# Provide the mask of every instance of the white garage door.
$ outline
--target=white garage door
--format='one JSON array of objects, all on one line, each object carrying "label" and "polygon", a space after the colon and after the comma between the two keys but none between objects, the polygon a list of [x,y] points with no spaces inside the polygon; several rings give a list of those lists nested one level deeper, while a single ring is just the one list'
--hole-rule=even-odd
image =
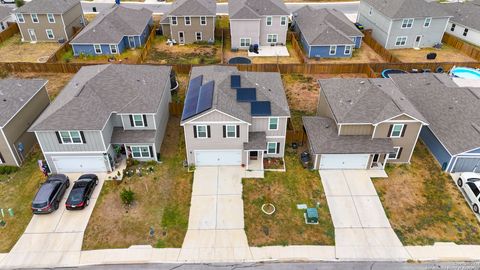
[{"label": "white garage door", "polygon": [[241,165],[242,161],[242,150],[224,150],[222,151],[195,151],[195,160],[196,166],[210,166],[231,165]]},{"label": "white garage door", "polygon": [[369,154],[322,154],[320,162],[320,169],[366,169],[367,167],[370,156]]},{"label": "white garage door", "polygon": [[107,166],[105,161],[103,157],[99,156],[81,157],[74,157],[56,156],[52,158],[53,162],[57,172],[60,173],[70,173],[77,172],[81,173],[100,172],[107,172]]}]

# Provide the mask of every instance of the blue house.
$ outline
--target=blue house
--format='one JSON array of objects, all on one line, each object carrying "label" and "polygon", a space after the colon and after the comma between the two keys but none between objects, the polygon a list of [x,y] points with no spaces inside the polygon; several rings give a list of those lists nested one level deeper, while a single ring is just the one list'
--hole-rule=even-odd
[{"label": "blue house", "polygon": [[293,22],[295,30],[300,35],[300,41],[306,53],[309,58],[345,58],[352,57],[353,50],[361,47],[363,33],[357,29],[353,23],[341,12],[335,9],[314,9],[307,5],[297,11],[293,14]]},{"label": "blue house", "polygon": [[151,27],[153,24],[152,11],[144,8],[138,9],[124,7],[116,4],[114,7],[98,15],[95,20],[86,26],[71,42],[74,56],[87,55],[111,55],[120,54],[129,48],[136,48],[144,46],[149,34]]}]

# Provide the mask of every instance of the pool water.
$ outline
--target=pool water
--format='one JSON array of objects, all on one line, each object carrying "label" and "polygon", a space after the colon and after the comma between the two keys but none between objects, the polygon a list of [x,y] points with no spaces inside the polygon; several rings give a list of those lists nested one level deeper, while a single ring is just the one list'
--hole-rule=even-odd
[{"label": "pool water", "polygon": [[457,77],[468,79],[480,79],[480,70],[469,68],[457,67],[459,68],[456,68],[452,69],[451,74]]}]

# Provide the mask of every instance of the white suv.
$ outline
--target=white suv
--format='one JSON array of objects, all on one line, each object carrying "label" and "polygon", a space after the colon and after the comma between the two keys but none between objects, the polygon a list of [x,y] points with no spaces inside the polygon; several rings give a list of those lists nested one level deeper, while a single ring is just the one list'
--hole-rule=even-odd
[{"label": "white suv", "polygon": [[470,203],[472,208],[475,213],[479,213],[480,195],[480,174],[467,172],[461,174],[457,181],[457,185],[463,189],[466,195],[466,196]]}]

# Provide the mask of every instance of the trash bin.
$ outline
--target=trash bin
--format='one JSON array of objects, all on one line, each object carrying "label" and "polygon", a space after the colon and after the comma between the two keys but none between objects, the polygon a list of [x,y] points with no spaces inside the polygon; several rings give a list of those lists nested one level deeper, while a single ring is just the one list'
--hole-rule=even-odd
[{"label": "trash bin", "polygon": [[428,53],[427,55],[427,59],[429,60],[433,60],[436,59],[437,54],[433,52],[432,53]]},{"label": "trash bin", "polygon": [[318,212],[317,208],[307,208],[306,213],[306,217],[307,223],[318,223]]}]

